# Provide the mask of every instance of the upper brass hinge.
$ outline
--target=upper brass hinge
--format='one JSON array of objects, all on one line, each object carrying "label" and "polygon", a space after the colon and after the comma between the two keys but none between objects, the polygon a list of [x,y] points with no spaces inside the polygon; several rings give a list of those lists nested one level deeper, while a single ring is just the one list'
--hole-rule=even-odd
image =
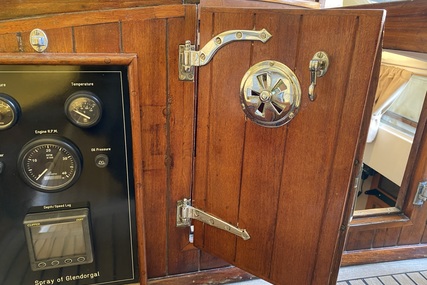
[{"label": "upper brass hinge", "polygon": [[253,30],[232,30],[221,33],[210,40],[200,51],[196,51],[195,45],[191,45],[191,41],[186,41],[184,45],[179,45],[179,80],[194,81],[194,67],[206,65],[218,50],[228,43],[235,41],[260,41],[264,43],[268,41],[272,35],[265,29],[257,31]]},{"label": "upper brass hinge", "polygon": [[250,236],[246,230],[247,229],[241,229],[230,224],[214,216],[196,208],[191,205],[191,201],[188,199],[184,199],[177,202],[177,218],[176,227],[182,227],[191,226],[191,220],[194,219],[219,229],[227,231],[245,240],[250,239]]}]

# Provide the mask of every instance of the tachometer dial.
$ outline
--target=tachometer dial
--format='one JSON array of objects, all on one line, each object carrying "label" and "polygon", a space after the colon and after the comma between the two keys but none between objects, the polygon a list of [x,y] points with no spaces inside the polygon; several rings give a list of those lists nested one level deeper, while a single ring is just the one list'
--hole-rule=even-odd
[{"label": "tachometer dial", "polygon": [[66,100],[65,105],[65,113],[68,119],[75,125],[82,128],[88,128],[94,126],[101,120],[102,112],[102,105],[100,99],[94,94],[90,92],[86,91],[79,91],[74,93]]},{"label": "tachometer dial", "polygon": [[18,160],[18,166],[21,175],[25,182],[34,188],[45,191],[58,191],[63,190],[69,187],[77,181],[80,175],[82,166],[82,160],[80,152],[74,144],[64,138],[58,137],[46,137],[33,140],[26,144],[21,151]]},{"label": "tachometer dial", "polygon": [[15,125],[18,120],[20,113],[20,107],[17,101],[16,101],[11,97],[5,94],[0,93],[0,130],[5,130],[12,127],[14,125]]}]

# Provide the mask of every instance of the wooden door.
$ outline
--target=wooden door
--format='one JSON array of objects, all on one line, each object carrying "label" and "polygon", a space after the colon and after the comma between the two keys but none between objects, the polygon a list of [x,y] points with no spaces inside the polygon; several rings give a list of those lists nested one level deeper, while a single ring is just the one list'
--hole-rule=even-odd
[{"label": "wooden door", "polygon": [[[225,31],[238,29],[255,30],[267,29],[273,36],[267,43],[240,41],[227,45],[217,52],[212,61],[199,69],[195,170],[193,197],[193,206],[247,231],[251,239],[245,240],[230,233],[195,221],[195,245],[205,251],[275,284],[335,284],[352,202],[354,198],[350,195],[358,169],[367,129],[362,123],[364,116],[370,112],[374,87],[370,84],[372,76],[376,76],[376,65],[383,23],[383,11],[368,11],[256,10],[203,8],[200,19],[200,43],[201,47],[216,35]],[[265,60],[273,60],[283,63],[294,72],[301,86],[302,96],[298,113],[288,124],[275,128],[267,128],[256,124],[246,118],[241,106],[239,91],[242,78],[251,66]],[[330,60],[329,69],[323,77],[317,79],[316,100],[310,101],[307,94],[310,83],[309,62],[318,51],[326,51]]]}]

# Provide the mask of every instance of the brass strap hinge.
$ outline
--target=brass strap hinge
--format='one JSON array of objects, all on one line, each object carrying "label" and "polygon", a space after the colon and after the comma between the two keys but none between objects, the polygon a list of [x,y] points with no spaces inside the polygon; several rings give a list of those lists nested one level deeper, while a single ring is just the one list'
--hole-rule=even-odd
[{"label": "brass strap hinge", "polygon": [[419,182],[416,195],[415,196],[413,202],[413,204],[419,206],[423,205],[426,200],[427,202],[427,181],[421,181],[423,182]]},{"label": "brass strap hinge", "polygon": [[179,80],[190,81],[194,80],[194,67],[206,65],[218,50],[228,43],[235,41],[260,41],[266,43],[272,36],[267,30],[263,29],[259,31],[251,30],[232,30],[221,33],[210,40],[200,51],[196,51],[196,46],[191,44],[191,41],[187,41],[184,45],[179,45]]},{"label": "brass strap hinge", "polygon": [[200,221],[204,223],[222,230],[224,230],[242,238],[244,240],[250,239],[250,236],[246,230],[247,229],[241,229],[230,224],[210,214],[204,212],[192,206],[191,205],[191,201],[188,199],[184,199],[177,202],[177,220],[176,227],[184,227],[191,226],[191,221],[192,219]]}]

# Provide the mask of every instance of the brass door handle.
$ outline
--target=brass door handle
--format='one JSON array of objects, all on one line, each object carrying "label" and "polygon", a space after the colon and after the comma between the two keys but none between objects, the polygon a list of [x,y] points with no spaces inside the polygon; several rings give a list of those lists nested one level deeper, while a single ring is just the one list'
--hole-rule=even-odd
[{"label": "brass door handle", "polygon": [[309,65],[310,75],[310,80],[311,82],[309,88],[308,95],[310,100],[313,101],[316,99],[315,88],[317,84],[317,77],[321,77],[325,75],[328,69],[329,65],[329,60],[328,56],[325,52],[321,51],[318,51],[314,56]]}]

